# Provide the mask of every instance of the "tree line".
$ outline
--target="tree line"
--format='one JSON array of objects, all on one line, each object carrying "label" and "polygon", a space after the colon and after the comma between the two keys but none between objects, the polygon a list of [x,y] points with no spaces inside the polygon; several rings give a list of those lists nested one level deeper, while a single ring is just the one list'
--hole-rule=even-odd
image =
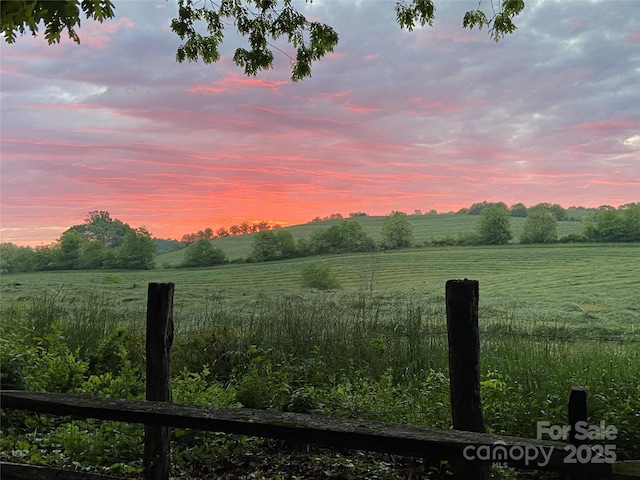
[{"label": "tree line", "polygon": [[75,225],[66,230],[53,245],[34,247],[23,247],[10,243],[0,243],[0,272],[6,273],[54,270],[127,269],[151,269],[155,267],[156,246],[150,234],[144,226],[133,228],[117,219],[112,219],[107,211],[90,211],[83,224]]},{"label": "tree line", "polygon": [[[511,217],[527,217],[529,212],[530,211],[544,209],[552,213],[558,221],[570,220],[567,209],[564,208],[558,204],[544,203],[540,203],[531,207],[527,207],[522,203],[518,203],[514,204],[509,207],[503,202],[495,202],[495,203],[485,201],[472,204],[470,207],[460,209],[457,213],[461,214],[476,215],[480,215],[486,207],[497,206],[508,212]],[[573,209],[584,207],[571,207]]]},{"label": "tree line", "polygon": [[[343,220],[339,223],[325,228],[318,228],[309,237],[301,238],[296,241],[288,230],[269,230],[257,232],[253,237],[252,252],[245,262],[261,262],[324,254],[348,253],[400,248],[410,246],[413,241],[413,228],[406,214],[401,212],[393,212],[384,220],[381,234],[382,240],[378,243],[366,233],[361,223],[353,219]],[[228,262],[226,253],[206,239],[201,239],[185,249],[185,257],[180,267],[197,267],[218,265]]]},{"label": "tree line", "polygon": [[[508,212],[510,217],[519,217],[523,218],[527,217],[529,211],[536,210],[542,208],[546,209],[555,215],[558,221],[581,221],[584,216],[589,214],[594,215],[601,211],[612,210],[617,210],[621,212],[638,204],[636,203],[627,203],[616,208],[610,205],[602,205],[598,207],[594,207],[572,206],[565,208],[556,203],[543,202],[529,207],[520,202],[509,206],[503,202],[493,202],[484,201],[474,203],[468,207],[464,207],[456,211],[450,211],[445,213],[450,214],[456,214],[479,215],[485,207],[492,206],[499,206]],[[339,213],[334,213],[328,216],[322,217],[316,216],[310,222],[320,222],[330,220],[342,219],[344,217]],[[412,216],[435,215],[440,213],[433,209],[423,212],[421,209],[415,209],[411,214]],[[364,212],[349,213],[349,218],[364,217],[370,216]]]},{"label": "tree line", "polygon": [[[616,208],[608,206],[582,210],[582,232],[558,238],[557,222],[571,219],[565,209],[556,204],[543,203],[527,208],[520,204],[508,208],[504,203],[481,202],[459,212],[479,216],[474,231],[416,243],[409,215],[402,212],[393,212],[384,219],[378,242],[369,236],[356,218],[368,215],[360,212],[331,226],[317,229],[308,237],[295,240],[288,230],[268,226],[266,222],[254,223],[253,239],[251,255],[241,262],[261,262],[324,254],[366,252],[404,248],[415,246],[476,245],[501,245],[511,242],[514,238],[510,218],[520,216],[523,206],[526,211],[524,227],[518,241],[523,244],[541,244],[559,242],[640,242],[640,203],[629,203]],[[185,244],[174,240],[153,239],[144,226],[133,228],[117,219],[112,219],[107,211],[93,211],[88,213],[84,223],[72,226],[53,245],[36,247],[22,247],[9,243],[0,243],[0,273],[55,270],[124,269],[154,269],[158,242],[166,242],[172,249]],[[213,244],[210,229],[204,229],[198,239],[188,244],[180,267],[198,267],[220,265],[229,261],[224,251]],[[338,214],[332,214],[333,221],[339,219]],[[570,208],[579,211],[582,207]]]},{"label": "tree line", "polygon": [[[317,255],[388,250],[419,246],[414,240],[413,226],[407,214],[402,212],[392,212],[383,222],[380,242],[376,241],[366,233],[360,222],[352,218],[325,228],[318,228],[308,237],[300,238],[296,241],[288,230],[258,232],[253,236],[252,251],[246,262],[261,262]],[[522,244],[546,244],[558,242],[640,242],[640,204],[627,204],[618,209],[612,208],[595,209],[584,216],[582,232],[559,238],[557,233],[558,221],[568,221],[567,211],[554,204],[542,203],[526,209],[525,223],[518,241]],[[480,208],[468,209],[477,212],[478,220],[473,231],[459,233],[457,237],[448,237],[422,242],[424,246],[463,245],[504,245],[514,240],[511,219],[519,209],[509,208],[503,203],[493,203],[483,202]],[[226,254],[205,238],[186,248],[182,267],[197,267],[218,265],[228,262]]]},{"label": "tree line", "polygon": [[[520,244],[532,244],[582,242],[640,242],[640,203],[629,203],[616,208],[609,206],[603,206],[592,209],[586,209],[582,207],[572,207],[568,210],[581,211],[583,227],[581,233],[568,235],[559,238],[557,232],[557,222],[571,220],[566,210],[556,204],[542,203],[526,209],[525,221],[522,233],[518,239]],[[461,212],[479,216],[475,231],[462,233],[456,238],[447,237],[430,241],[431,245],[465,245],[506,244],[514,238],[509,217],[519,217],[520,208],[508,207],[503,203],[493,203],[483,202]]]},{"label": "tree line", "polygon": [[235,236],[259,232],[281,228],[281,226],[277,224],[273,224],[266,221],[261,221],[250,223],[245,221],[237,225],[235,224],[230,226],[229,228],[223,227],[218,228],[215,232],[210,228],[206,228],[197,232],[184,234],[181,238],[181,242],[187,245],[189,245],[203,239],[210,240],[217,238]]}]

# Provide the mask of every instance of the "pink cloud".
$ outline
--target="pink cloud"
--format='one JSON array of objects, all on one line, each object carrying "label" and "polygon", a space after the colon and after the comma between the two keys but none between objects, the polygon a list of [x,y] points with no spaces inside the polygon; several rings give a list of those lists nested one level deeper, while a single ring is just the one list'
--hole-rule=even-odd
[{"label": "pink cloud", "polygon": [[[318,100],[319,99],[334,100],[341,99],[346,97],[352,93],[350,90],[342,90],[342,91],[327,93],[321,93],[317,95]],[[313,98],[310,99],[313,100]]]},{"label": "pink cloud", "polygon": [[290,83],[287,81],[269,81],[262,78],[249,77],[233,74],[209,85],[199,85],[187,88],[186,91],[190,93],[205,94],[218,94],[229,93],[254,88],[266,88],[275,92],[281,87]]},{"label": "pink cloud", "polygon": [[91,28],[83,29],[81,33],[81,44],[100,49],[106,49],[109,45],[113,35],[117,33],[121,30],[135,27],[136,23],[130,19],[125,17],[124,17],[113,20],[107,20],[101,23],[99,22],[93,22]]},{"label": "pink cloud", "polygon": [[439,100],[422,97],[414,97],[406,100],[405,103],[412,107],[406,112],[415,115],[432,115],[438,113],[454,113],[462,110],[458,106],[445,103]]},{"label": "pink cloud", "polygon": [[351,112],[360,113],[368,113],[381,111],[381,109],[376,107],[368,106],[364,105],[360,105],[352,103],[347,103],[346,105],[346,109]]},{"label": "pink cloud", "polygon": [[612,120],[605,120],[588,123],[584,123],[565,127],[566,130],[572,130],[572,129],[592,132],[597,133],[614,133],[623,130],[627,130],[636,131],[640,130],[640,124],[632,122],[628,120]]},{"label": "pink cloud", "polygon": [[623,37],[623,42],[625,43],[632,44],[636,44],[640,43],[640,30],[636,30],[627,34]]},{"label": "pink cloud", "polygon": [[[518,31],[496,46],[483,31],[466,31],[453,22],[465,8],[458,2],[444,2],[435,27],[402,32],[394,21],[392,7],[384,14],[347,0],[326,9],[326,23],[335,24],[341,36],[340,50],[314,65],[313,78],[291,84],[288,59],[256,77],[245,78],[232,62],[234,36],[230,32],[216,65],[176,64],[174,56],[178,40],[168,27],[173,13],[167,4],[147,6],[142,2],[120,2],[117,21],[83,25],[81,47],[68,41],[49,47],[41,39],[26,37],[2,49],[3,97],[2,181],[2,235],[4,239],[53,240],[69,226],[81,222],[88,210],[101,209],[132,225],[146,224],[155,236],[174,237],[209,226],[225,226],[250,218],[292,224],[336,212],[362,211],[383,216],[393,210],[455,210],[481,200],[531,204],[547,201],[570,205],[619,204],[637,200],[639,175],[635,143],[629,140],[640,130],[635,110],[637,76],[633,71],[640,31],[628,1],[593,17],[592,5],[567,7],[567,16],[541,2],[532,20],[518,22]],[[574,42],[581,47],[567,52],[557,46]],[[579,19],[572,32],[567,19]],[[598,25],[582,19],[599,18]]]}]

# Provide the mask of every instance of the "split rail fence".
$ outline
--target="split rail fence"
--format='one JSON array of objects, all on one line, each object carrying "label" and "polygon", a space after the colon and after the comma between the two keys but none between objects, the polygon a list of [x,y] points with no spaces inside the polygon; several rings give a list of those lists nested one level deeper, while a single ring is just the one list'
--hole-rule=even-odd
[{"label": "split rail fence", "polygon": [[[607,463],[601,454],[587,445],[590,463],[567,463],[567,444],[557,442],[489,434],[485,431],[480,400],[478,306],[478,281],[466,280],[449,280],[446,285],[447,328],[449,348],[450,395],[454,430],[444,430],[408,425],[331,417],[320,415],[245,409],[231,409],[175,404],[171,403],[170,368],[171,348],[173,340],[173,305],[174,283],[150,283],[148,290],[146,337],[146,400],[132,400],[10,390],[0,391],[0,408],[24,410],[37,413],[145,424],[143,470],[144,480],[168,480],[170,476],[170,428],[184,428],[269,438],[348,449],[369,451],[438,460],[448,460],[453,467],[455,478],[470,480],[487,478],[488,467],[497,460],[513,468],[545,470],[566,473],[572,480],[619,479],[640,478],[640,461]],[[71,480],[116,478],[88,473],[3,462],[0,466],[3,480],[33,480],[62,478]],[[568,426],[587,420],[586,391],[575,386],[570,393],[568,407]],[[464,452],[477,452],[481,446],[487,451],[506,453],[504,457],[470,461]],[[540,452],[542,448],[548,455],[548,462],[532,461],[525,452]],[[506,456],[507,452],[522,452],[523,456]],[[569,443],[577,446],[579,442],[570,434]]]}]

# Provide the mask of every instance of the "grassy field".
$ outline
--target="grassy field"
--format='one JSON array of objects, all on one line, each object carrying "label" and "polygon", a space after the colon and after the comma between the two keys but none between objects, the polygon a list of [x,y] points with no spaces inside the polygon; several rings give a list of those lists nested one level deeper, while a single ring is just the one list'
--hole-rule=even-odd
[{"label": "grassy field", "polygon": [[0,291],[3,303],[36,298],[44,292],[56,292],[71,301],[98,294],[135,310],[144,310],[146,303],[146,290],[148,282],[172,282],[176,284],[175,304],[178,318],[185,322],[213,296],[221,298],[229,304],[240,305],[253,301],[257,295],[267,293],[274,295],[300,293],[300,270],[311,262],[327,264],[336,272],[345,293],[373,293],[389,295],[410,293],[422,296],[432,303],[442,306],[445,282],[450,279],[469,278],[480,281],[482,321],[491,322],[510,320],[529,322],[570,324],[584,331],[614,329],[636,335],[640,313],[637,298],[638,279],[640,275],[640,246],[632,244],[560,244],[544,246],[514,245],[505,246],[418,248],[372,254],[351,254],[311,257],[284,261],[249,264],[230,264],[212,268],[190,269],[161,269],[149,271],[73,271],[8,274],[0,277]]},{"label": "grassy field", "polygon": [[[456,238],[459,233],[470,232],[474,230],[479,217],[470,215],[458,214],[443,214],[439,215],[426,215],[418,216],[412,215],[408,217],[414,227],[414,240],[417,246],[434,239],[439,239],[449,236]],[[214,245],[224,250],[230,260],[248,257],[252,250],[253,233],[241,236],[217,238],[212,241]],[[329,220],[331,221],[315,222],[286,228],[296,240],[300,238],[307,238],[317,229],[327,228],[340,222],[343,220]],[[380,240],[382,225],[386,217],[382,216],[356,217],[362,225],[367,234],[375,240]],[[184,250],[166,253],[158,256],[157,262],[158,266],[169,265],[179,265],[183,258]],[[582,223],[577,221],[564,221],[558,223],[558,233],[560,237],[570,234],[578,234],[582,228]],[[511,222],[514,238],[519,238],[524,226],[525,218],[512,217]]]},{"label": "grassy field", "polygon": [[[73,392],[136,398],[144,394],[140,371],[143,362],[146,297],[148,282],[175,282],[175,337],[172,352],[174,402],[309,411],[450,429],[446,319],[444,296],[447,279],[470,278],[480,281],[481,392],[486,425],[490,432],[535,437],[535,421],[566,422],[567,393],[574,384],[588,387],[589,421],[617,425],[621,432],[616,442],[621,459],[638,458],[640,361],[640,305],[637,298],[640,274],[640,244],[558,244],[541,246],[512,244],[503,246],[453,247],[424,247],[376,253],[330,255],[263,263],[236,263],[211,268],[140,271],[68,271],[0,275],[1,320],[0,353],[16,378],[26,378],[29,386],[47,391],[67,391],[69,379],[75,379]],[[139,431],[123,435],[107,425],[104,432],[82,422],[59,426],[54,423],[40,426],[36,434],[19,424],[0,440],[0,448],[8,452],[35,452],[31,462],[43,462],[42,451],[60,463],[60,442],[65,443],[64,458],[78,458],[81,465],[122,466],[124,452],[134,452],[125,463],[134,472],[140,472]],[[187,435],[176,451],[200,465],[214,465],[231,456],[224,438],[214,436],[203,450],[201,437],[193,444]],[[310,292],[300,288],[300,271],[312,261],[329,265],[337,274],[343,288],[329,292]],[[97,445],[124,445],[86,455],[84,435],[101,435]],[[236,461],[255,451],[249,443],[235,453]],[[237,237],[223,240],[243,244],[247,247],[247,238]],[[106,362],[104,372],[95,370],[96,359]],[[125,335],[113,337],[119,326],[125,327]],[[120,377],[111,379],[112,372],[119,370]]]}]

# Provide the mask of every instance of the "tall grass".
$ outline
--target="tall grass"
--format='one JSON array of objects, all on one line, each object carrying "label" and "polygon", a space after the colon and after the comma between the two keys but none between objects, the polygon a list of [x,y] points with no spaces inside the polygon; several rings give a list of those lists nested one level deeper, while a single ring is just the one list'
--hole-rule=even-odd
[{"label": "tall grass", "polygon": [[432,369],[443,369],[446,365],[446,340],[443,319],[433,315],[434,308],[416,295],[379,296],[366,294],[317,293],[278,296],[260,295],[244,307],[227,306],[220,295],[211,295],[188,321],[177,313],[176,337],[182,331],[202,337],[213,331],[235,332],[234,338],[242,340],[242,345],[256,345],[267,352],[273,361],[280,362],[290,357],[299,358],[321,356],[329,369],[340,371],[365,367],[375,376],[391,370],[395,376],[414,376]]},{"label": "tall grass", "polygon": [[[421,391],[428,398],[429,383],[435,373],[447,378],[448,354],[443,300],[438,295],[351,293],[313,293],[257,296],[243,305],[227,301],[222,291],[214,290],[205,299],[186,308],[176,308],[173,362],[176,371],[200,372],[206,365],[213,381],[224,382],[249,371],[257,353],[277,369],[305,365],[318,369],[314,376],[319,388],[327,388],[332,379],[362,378],[363,373],[374,381],[384,380],[392,391],[403,385],[411,395],[411,410],[432,412],[432,406],[421,406]],[[480,312],[482,393],[486,425],[494,432],[535,436],[535,423],[538,419],[565,424],[567,395],[571,386],[582,385],[588,388],[591,419],[616,424],[621,430],[621,439],[629,446],[640,436],[640,350],[637,339],[612,341],[595,341],[579,335],[571,323],[556,325],[556,332],[546,328],[543,332],[519,320],[513,311],[506,310],[501,313],[488,309]],[[68,302],[62,291],[27,302],[20,302],[5,306],[2,312],[2,334],[5,338],[11,328],[27,328],[32,336],[43,336],[52,331],[60,331],[70,348],[83,356],[90,356],[115,329],[124,328],[129,332],[130,350],[137,353],[137,361],[142,362],[144,312],[117,303],[107,296],[88,296],[80,301]],[[382,419],[397,421],[412,418],[441,426],[443,419],[412,415],[404,406],[380,406],[385,413]],[[382,402],[393,402],[393,398],[377,393]],[[260,394],[269,395],[266,388]]]},{"label": "tall grass", "polygon": [[4,330],[18,327],[33,337],[42,338],[53,332],[60,333],[70,350],[76,351],[82,356],[87,356],[96,351],[101,341],[116,330],[122,328],[139,336],[143,334],[145,313],[134,307],[130,307],[117,303],[112,294],[89,293],[85,296],[67,299],[63,288],[53,291],[44,291],[41,296],[24,301],[12,302],[2,308],[0,325]]}]

